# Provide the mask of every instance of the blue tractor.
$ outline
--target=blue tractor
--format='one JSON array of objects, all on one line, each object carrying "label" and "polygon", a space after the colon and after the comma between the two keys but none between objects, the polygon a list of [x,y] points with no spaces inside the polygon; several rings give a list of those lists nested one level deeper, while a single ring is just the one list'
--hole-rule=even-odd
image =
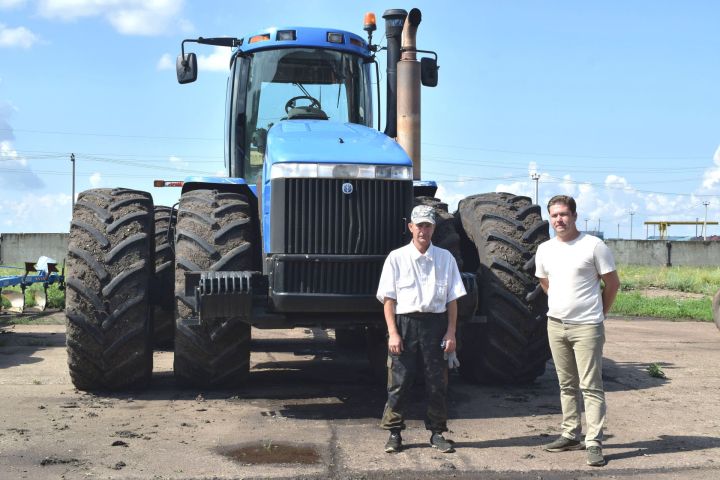
[{"label": "blue tractor", "polygon": [[[468,293],[460,305],[459,352],[463,376],[475,381],[525,382],[541,375],[549,355],[545,330],[545,298],[533,275],[536,245],[548,238],[548,226],[529,198],[503,193],[479,194],[464,199],[453,216],[435,195],[436,183],[420,179],[420,87],[437,85],[437,56],[416,48],[416,32],[422,18],[419,9],[385,11],[387,48],[372,45],[375,15],[366,16],[367,39],[342,30],[292,27],[268,29],[243,38],[201,38],[183,41],[176,68],[179,83],[195,82],[198,71],[196,54],[184,52],[186,43],[232,47],[227,93],[225,140],[226,177],[194,177],[185,179],[177,208],[155,207],[149,193],[125,189],[94,189],[81,193],[74,209],[67,264],[67,338],[70,372],[75,386],[83,390],[118,389],[143,386],[151,376],[153,343],[174,343],[174,376],[183,384],[209,388],[241,385],[249,374],[251,328],[334,327],[339,342],[366,339],[371,363],[382,373],[387,353],[382,306],[374,297],[386,253],[409,241],[407,224],[414,203],[432,204],[440,215],[434,242],[452,251],[461,266]],[[387,50],[387,93],[385,130],[381,132],[380,108],[373,108],[374,85],[379,85],[378,52]]]}]

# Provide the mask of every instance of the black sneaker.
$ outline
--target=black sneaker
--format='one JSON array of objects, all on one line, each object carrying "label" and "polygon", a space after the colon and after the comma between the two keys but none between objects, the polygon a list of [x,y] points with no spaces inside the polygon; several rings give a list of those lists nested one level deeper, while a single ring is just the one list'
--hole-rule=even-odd
[{"label": "black sneaker", "polygon": [[399,431],[392,431],[385,445],[385,452],[390,453],[394,453],[402,451],[402,439],[401,435]]},{"label": "black sneaker", "polygon": [[438,449],[439,452],[444,453],[451,453],[455,451],[452,443],[443,437],[442,433],[433,433],[430,439],[430,443],[432,447]]},{"label": "black sneaker", "polygon": [[591,446],[587,447],[587,465],[592,466],[605,466],[605,460],[603,456],[601,447],[596,445]]},{"label": "black sneaker", "polygon": [[581,441],[569,439],[563,436],[560,436],[554,441],[544,446],[543,450],[550,452],[558,452],[576,450],[580,450],[584,448],[584,444]]}]

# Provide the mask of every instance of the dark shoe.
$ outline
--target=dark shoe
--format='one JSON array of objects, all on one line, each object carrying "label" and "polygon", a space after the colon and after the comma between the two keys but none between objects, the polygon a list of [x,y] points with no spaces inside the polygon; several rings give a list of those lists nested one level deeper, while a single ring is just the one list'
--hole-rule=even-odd
[{"label": "dark shoe", "polygon": [[397,432],[393,431],[390,435],[388,440],[385,445],[385,452],[390,453],[394,453],[402,451],[402,438],[400,433],[398,430]]},{"label": "dark shoe", "polygon": [[560,436],[554,441],[548,444],[543,447],[544,450],[550,452],[560,452],[565,451],[580,450],[584,448],[583,443],[577,440],[569,439],[563,436]]},{"label": "dark shoe", "polygon": [[587,465],[592,466],[604,466],[606,463],[602,453],[602,447],[594,445],[587,447]]},{"label": "dark shoe", "polygon": [[455,451],[453,446],[451,442],[447,440],[443,437],[442,433],[433,433],[430,439],[430,443],[432,447],[438,449],[439,452],[444,453],[451,453]]}]

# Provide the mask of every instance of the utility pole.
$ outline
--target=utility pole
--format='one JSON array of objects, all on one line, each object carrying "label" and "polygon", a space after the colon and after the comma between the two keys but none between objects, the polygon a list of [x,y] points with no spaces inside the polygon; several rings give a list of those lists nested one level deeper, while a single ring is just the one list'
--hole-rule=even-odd
[{"label": "utility pole", "polygon": [[635,212],[631,210],[629,213],[630,217],[630,240],[632,240],[633,236],[633,217],[635,213]]},{"label": "utility pole", "polygon": [[707,215],[708,207],[710,202],[708,201],[704,201],[703,204],[705,207],[705,215],[703,227],[703,240],[706,241],[707,237],[707,230],[706,232],[707,226]]},{"label": "utility pole", "polygon": [[589,231],[588,230],[588,219],[586,218],[584,219],[585,223],[585,232]]},{"label": "utility pole", "polygon": [[539,174],[535,172],[531,174],[531,178],[535,181],[535,204],[539,204],[539,197],[538,193],[539,189],[539,180],[540,176]]},{"label": "utility pole", "polygon": [[75,157],[74,153],[71,153],[70,160],[72,164],[72,189],[71,206],[71,210],[74,205],[75,201]]},{"label": "utility pole", "polygon": [[600,230],[600,219],[598,219],[597,227],[597,231],[599,234]]},{"label": "utility pole", "polygon": [[620,239],[620,223],[618,223],[617,226],[617,239]]}]

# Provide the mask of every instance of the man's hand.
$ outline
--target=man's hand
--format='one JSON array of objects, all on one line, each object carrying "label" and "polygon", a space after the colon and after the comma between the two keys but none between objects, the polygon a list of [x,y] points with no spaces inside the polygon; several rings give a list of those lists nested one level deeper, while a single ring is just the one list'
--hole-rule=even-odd
[{"label": "man's hand", "polygon": [[397,355],[401,353],[403,349],[402,340],[396,325],[395,314],[395,308],[396,302],[394,298],[384,297],[384,315],[388,330],[388,350],[390,354]]},{"label": "man's hand", "polygon": [[446,353],[451,353],[455,351],[457,345],[456,341],[456,337],[454,333],[448,332],[443,338],[443,342],[445,346],[443,351]]},{"label": "man's hand", "polygon": [[398,333],[389,333],[388,348],[389,352],[394,355],[398,355],[402,352],[403,348],[402,339]]}]

